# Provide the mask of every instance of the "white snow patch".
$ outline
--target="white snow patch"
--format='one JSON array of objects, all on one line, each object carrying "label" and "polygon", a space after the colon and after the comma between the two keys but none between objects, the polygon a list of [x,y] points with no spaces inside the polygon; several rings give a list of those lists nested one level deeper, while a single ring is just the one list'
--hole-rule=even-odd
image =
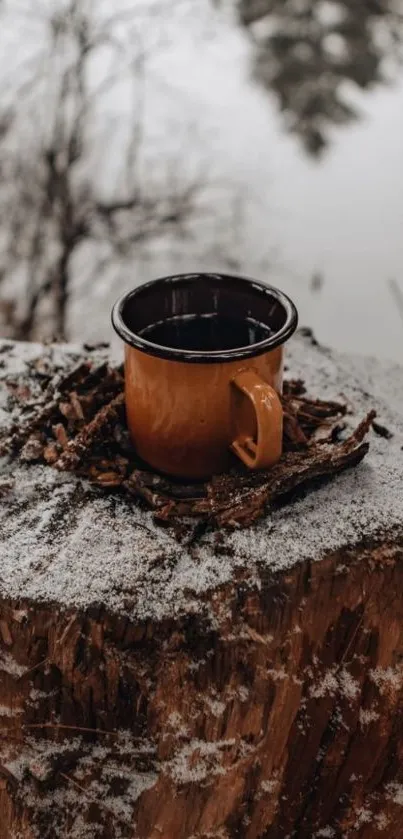
[{"label": "white snow patch", "polygon": [[208,697],[205,697],[205,702],[208,706],[210,708],[211,712],[214,716],[218,718],[222,716],[226,708],[226,704],[218,699]]},{"label": "white snow patch", "polygon": [[388,798],[392,800],[396,804],[403,807],[403,785],[396,782],[391,782],[386,786],[386,791]]},{"label": "white snow patch", "polygon": [[379,813],[381,814],[377,814],[374,818],[374,822],[376,827],[379,831],[383,831],[387,828],[389,824],[389,820],[385,813]]},{"label": "white snow patch", "polygon": [[363,807],[355,810],[356,820],[354,826],[355,830],[361,828],[363,824],[371,823],[373,816],[372,811],[367,808]]},{"label": "white snow patch", "polygon": [[369,709],[363,709],[361,708],[359,712],[359,719],[360,723],[363,727],[369,725],[373,722],[377,721],[380,715],[377,711]]},{"label": "white snow patch", "polygon": [[29,668],[25,666],[18,664],[15,660],[10,653],[4,651],[0,651],[0,672],[3,672],[17,679],[22,677],[28,670]]},{"label": "white snow patch", "polygon": [[23,709],[18,707],[14,708],[8,706],[2,705],[0,705],[0,717],[4,717],[11,718],[15,716],[19,715],[23,713]]},{"label": "white snow patch", "polygon": [[223,775],[226,771],[221,762],[224,750],[229,748],[235,745],[235,740],[233,739],[212,742],[194,739],[179,749],[171,760],[165,764],[164,770],[176,783],[185,784],[202,782],[216,775]]},{"label": "white snow patch", "polygon": [[[136,801],[143,792],[154,786],[158,778],[157,772],[153,769],[146,771],[137,769],[136,760],[150,752],[150,744],[136,741],[129,732],[121,732],[111,745],[92,745],[77,738],[60,742],[29,740],[24,743],[20,754],[4,762],[5,767],[19,782],[18,794],[33,814],[32,822],[33,836],[42,839],[37,832],[36,817],[41,817],[41,813],[51,810],[54,818],[54,839],[64,839],[67,835],[73,839],[96,839],[101,826],[91,812],[91,806],[95,803],[103,821],[106,814],[114,816],[114,839],[123,839],[129,829],[133,830],[133,814]],[[69,773],[70,782],[56,774],[55,778],[56,788],[51,790],[45,790],[39,797],[33,779],[41,781],[53,776],[55,761],[66,752],[76,757],[76,765]],[[117,780],[121,789],[115,792]],[[87,832],[82,832],[85,823]]]},{"label": "white snow patch", "polygon": [[267,674],[272,680],[276,682],[279,681],[284,681],[288,679],[289,679],[289,675],[285,670],[284,668],[280,668],[278,669],[269,669],[267,670]]},{"label": "white snow patch", "polygon": [[336,695],[337,693],[346,698],[352,700],[356,698],[360,691],[360,685],[351,675],[348,670],[344,667],[340,669],[336,664],[327,671],[320,679],[317,684],[312,685],[309,690],[310,696],[316,699],[323,698],[329,695],[332,696]]},{"label": "white snow patch", "polygon": [[[3,476],[14,478],[14,489],[2,499],[0,510],[0,595],[10,598],[57,603],[64,607],[85,608],[99,602],[113,612],[141,620],[151,618],[157,620],[193,612],[208,613],[201,595],[235,579],[239,569],[249,569],[248,585],[258,588],[263,575],[284,571],[307,559],[320,560],[326,553],[358,542],[363,532],[367,538],[388,532],[397,542],[403,532],[403,392],[401,386],[402,369],[335,354],[314,347],[300,335],[290,342],[288,353],[289,376],[302,376],[314,397],[337,398],[343,392],[356,411],[350,422],[354,425],[372,406],[395,436],[389,441],[371,434],[369,455],[363,464],[285,508],[271,511],[270,516],[249,529],[224,535],[229,555],[214,555],[214,534],[208,535],[191,551],[178,543],[169,531],[156,527],[150,514],[128,500],[101,496],[85,482],[42,466],[23,467],[2,463]],[[79,361],[79,350],[8,344],[2,356],[6,366],[0,372],[0,381],[17,373],[21,381],[29,381],[28,359],[49,357],[49,363],[69,369]],[[319,697],[336,689],[331,673],[313,692]],[[355,682],[342,675],[340,685],[351,699],[360,690]],[[0,420],[6,427],[19,419],[5,410]],[[382,689],[388,677],[372,671]],[[366,394],[379,388],[378,398]],[[401,684],[402,674],[395,674],[396,684]]]},{"label": "white snow patch", "polygon": [[270,794],[274,792],[278,788],[279,784],[279,780],[277,779],[268,779],[270,780],[266,780],[262,781],[260,786],[262,790]]},{"label": "white snow patch", "polygon": [[249,690],[246,686],[240,685],[237,689],[237,694],[239,698],[242,703],[246,702],[248,700],[250,691]]},{"label": "white snow patch", "polygon": [[385,668],[377,667],[369,672],[369,677],[377,686],[381,694],[383,694],[391,690],[399,691],[403,684],[403,665],[399,665],[394,668],[390,667]]},{"label": "white snow patch", "polygon": [[311,697],[316,699],[323,698],[328,695],[334,695],[338,689],[338,681],[333,671],[334,670],[328,670],[320,681],[317,685],[312,685],[309,689],[309,693]]},{"label": "white snow patch", "polygon": [[338,679],[342,695],[351,700],[355,699],[360,692],[360,686],[358,682],[354,680],[350,673],[345,669],[347,668],[343,668],[338,674]]}]

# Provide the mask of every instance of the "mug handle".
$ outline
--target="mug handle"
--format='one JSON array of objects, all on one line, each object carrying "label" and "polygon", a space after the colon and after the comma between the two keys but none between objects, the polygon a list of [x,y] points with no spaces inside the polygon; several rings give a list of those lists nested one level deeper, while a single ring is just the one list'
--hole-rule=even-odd
[{"label": "mug handle", "polygon": [[275,390],[252,370],[247,370],[240,373],[232,379],[232,384],[247,397],[251,402],[255,413],[257,430],[255,442],[250,431],[242,430],[230,446],[232,450],[249,469],[261,469],[268,468],[278,462],[281,456],[282,450],[283,422],[283,411],[280,399]]}]

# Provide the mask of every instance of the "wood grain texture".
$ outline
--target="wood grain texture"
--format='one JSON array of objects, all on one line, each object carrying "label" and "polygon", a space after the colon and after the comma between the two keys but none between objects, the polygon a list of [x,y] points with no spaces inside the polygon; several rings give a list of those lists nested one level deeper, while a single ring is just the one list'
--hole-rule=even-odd
[{"label": "wood grain texture", "polygon": [[[0,483],[0,839],[383,839],[403,839],[403,452],[401,369],[337,356],[298,337],[292,358],[292,379],[307,375],[310,394],[321,399],[345,399],[352,427],[375,406],[379,429],[369,433],[369,452],[363,464],[322,487],[274,510],[253,528],[218,533],[199,531],[194,542],[181,541],[153,522],[151,514],[127,497],[111,496],[81,480],[41,464],[5,464]],[[89,367],[78,350],[0,345],[0,428],[16,434],[37,410],[50,411],[47,395],[55,377],[77,390]],[[61,403],[60,427],[79,421],[86,394],[79,392],[79,402]],[[63,435],[58,429],[48,463],[63,449]],[[105,374],[106,361],[93,362],[95,381]],[[114,399],[117,382],[111,377],[109,396]]]},{"label": "wood grain texture", "polygon": [[[340,551],[315,564],[303,563],[287,574],[262,579],[261,590],[250,591],[241,584],[221,587],[210,600],[211,622],[189,617],[175,622],[134,624],[102,611],[84,614],[34,607],[28,603],[1,603],[1,619],[8,629],[1,643],[0,717],[9,708],[1,723],[0,836],[31,837],[77,836],[182,839],[217,837],[256,839],[347,837],[400,839],[402,835],[403,773],[402,691],[403,687],[403,546],[394,542]],[[143,776],[146,787],[128,806],[124,783],[119,789],[119,764],[125,777]],[[117,733],[125,732],[127,751]],[[110,775],[105,783],[105,766],[109,761]],[[52,802],[51,811],[40,802]],[[88,832],[79,833],[82,822]]]}]

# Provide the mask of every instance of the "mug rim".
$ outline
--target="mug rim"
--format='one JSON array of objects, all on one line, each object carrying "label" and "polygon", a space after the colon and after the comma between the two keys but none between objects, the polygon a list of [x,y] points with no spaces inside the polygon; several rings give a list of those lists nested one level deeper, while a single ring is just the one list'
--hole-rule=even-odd
[{"label": "mug rim", "polygon": [[[121,295],[115,303],[112,309],[111,318],[113,327],[124,343],[146,354],[173,361],[192,363],[222,363],[256,357],[274,349],[285,343],[296,331],[298,324],[298,312],[294,303],[286,294],[275,287],[259,281],[240,275],[211,272],[192,272],[165,276],[144,283]],[[145,289],[166,283],[174,284],[188,280],[194,281],[201,277],[214,279],[219,282],[223,280],[233,280],[245,283],[245,285],[276,300],[285,309],[286,317],[284,325],[272,335],[262,341],[242,347],[238,347],[227,350],[190,350],[168,347],[151,342],[129,328],[123,320],[123,309],[128,300],[134,297]]]}]

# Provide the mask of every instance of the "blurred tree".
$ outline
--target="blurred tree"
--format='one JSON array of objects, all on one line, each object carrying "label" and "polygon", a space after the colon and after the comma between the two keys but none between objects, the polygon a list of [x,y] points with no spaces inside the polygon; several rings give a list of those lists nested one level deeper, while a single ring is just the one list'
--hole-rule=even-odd
[{"label": "blurred tree", "polygon": [[[45,0],[33,10],[22,10],[23,24],[31,15],[31,25],[40,25],[40,33],[30,34],[30,49],[25,61],[9,68],[10,76],[3,84],[0,102],[0,282],[2,289],[0,311],[10,336],[28,339],[44,334],[43,324],[47,320],[51,334],[61,340],[67,337],[68,302],[74,276],[80,275],[80,283],[99,280],[112,265],[128,263],[140,245],[173,230],[180,231],[195,211],[203,181],[183,174],[177,159],[166,159],[164,169],[144,161],[143,113],[141,105],[142,75],[146,53],[138,24],[140,14],[157,15],[160,7],[153,2],[126,3],[120,12],[100,14],[101,5],[91,0]],[[127,112],[123,123],[119,108],[111,121],[107,113],[106,98],[123,97]],[[79,260],[79,267],[73,271],[73,262]]]},{"label": "blurred tree", "polygon": [[308,153],[319,154],[327,144],[329,126],[349,123],[358,115],[346,88],[347,81],[365,90],[377,82],[386,81],[388,72],[402,60],[403,28],[403,10],[401,0],[273,0],[239,0],[237,5],[240,21],[252,35],[256,48],[254,56],[254,77],[268,90],[275,94],[284,113],[287,127],[301,138]]}]

